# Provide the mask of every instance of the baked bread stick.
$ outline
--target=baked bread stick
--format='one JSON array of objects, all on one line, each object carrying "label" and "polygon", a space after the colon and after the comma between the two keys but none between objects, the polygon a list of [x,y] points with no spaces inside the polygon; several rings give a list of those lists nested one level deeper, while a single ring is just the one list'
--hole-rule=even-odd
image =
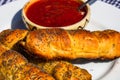
[{"label": "baked bread stick", "polygon": [[26,38],[27,39],[23,42],[21,42],[24,47],[28,53],[35,56],[36,55],[37,57],[47,59],[47,60],[52,59],[64,59],[62,58],[69,59],[85,58],[88,59],[113,59],[119,57],[120,57],[120,33],[116,31],[112,30],[96,31],[90,32],[92,31],[82,30],[71,30],[67,31],[62,29],[42,29],[38,30],[30,31]]}]

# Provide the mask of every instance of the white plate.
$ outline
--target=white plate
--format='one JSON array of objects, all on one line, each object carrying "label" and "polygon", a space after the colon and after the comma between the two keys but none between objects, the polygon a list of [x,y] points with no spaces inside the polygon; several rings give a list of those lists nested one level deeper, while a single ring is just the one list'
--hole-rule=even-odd
[{"label": "white plate", "polygon": [[[113,29],[119,31],[120,31],[120,10],[108,4],[107,4],[99,1],[98,0],[95,4],[91,5],[91,18],[90,22],[86,28],[86,29],[91,30],[96,30]],[[119,68],[120,64],[120,59],[118,59],[111,61],[97,61],[91,60],[93,61],[78,59],[74,61],[73,61],[75,65],[78,65],[79,67],[87,69],[92,75],[92,80],[120,80],[120,66]],[[21,10],[23,6],[28,0],[17,0],[19,1],[15,1],[10,3],[6,5],[1,6],[0,9],[0,31],[4,30],[5,29],[11,28],[14,29],[18,28],[22,29],[20,28],[25,28],[25,27],[21,19]]]}]

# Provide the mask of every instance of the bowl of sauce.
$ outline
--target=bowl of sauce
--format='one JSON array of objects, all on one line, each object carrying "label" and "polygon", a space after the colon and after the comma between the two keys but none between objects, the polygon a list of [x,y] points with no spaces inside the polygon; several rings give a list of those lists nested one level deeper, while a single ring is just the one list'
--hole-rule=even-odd
[{"label": "bowl of sauce", "polygon": [[31,0],[27,3],[26,3],[22,10],[22,16],[23,20],[26,25],[28,29],[32,30],[33,29],[38,29],[55,28],[60,28],[68,30],[74,30],[76,29],[85,27],[89,21],[90,17],[90,6],[87,4],[83,9],[79,10],[78,9],[79,6],[85,2],[82,0]]}]

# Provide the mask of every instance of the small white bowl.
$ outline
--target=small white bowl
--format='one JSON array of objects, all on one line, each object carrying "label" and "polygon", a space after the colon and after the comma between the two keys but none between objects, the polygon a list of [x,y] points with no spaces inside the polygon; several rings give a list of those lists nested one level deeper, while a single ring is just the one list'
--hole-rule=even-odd
[{"label": "small white bowl", "polygon": [[[85,27],[88,23],[90,19],[90,7],[88,3],[86,6],[86,12],[87,12],[85,16],[82,20],[79,21],[74,24],[68,25],[70,26],[66,26],[58,27],[60,26],[56,27],[51,27],[43,26],[36,24],[28,19],[26,15],[26,12],[30,5],[31,5],[36,2],[38,1],[36,0],[31,0],[25,4],[22,10],[22,18],[26,26],[29,30],[37,29],[41,29],[52,28],[61,28],[67,30],[75,30],[80,28],[80,29]],[[77,0],[75,1],[80,1],[84,3],[84,1],[82,0]]]}]

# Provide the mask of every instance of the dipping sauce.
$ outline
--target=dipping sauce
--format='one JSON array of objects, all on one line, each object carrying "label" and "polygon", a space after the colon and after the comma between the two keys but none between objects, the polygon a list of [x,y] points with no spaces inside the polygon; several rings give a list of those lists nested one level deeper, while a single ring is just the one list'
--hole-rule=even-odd
[{"label": "dipping sauce", "polygon": [[78,9],[78,5],[79,7],[82,3],[83,2],[78,2],[74,0],[38,0],[38,1],[29,6],[29,7],[26,12],[26,15],[30,21],[31,21],[38,25],[50,27],[61,27],[71,25],[81,20],[85,17],[86,13],[86,9],[84,7],[83,9],[79,11]]}]

